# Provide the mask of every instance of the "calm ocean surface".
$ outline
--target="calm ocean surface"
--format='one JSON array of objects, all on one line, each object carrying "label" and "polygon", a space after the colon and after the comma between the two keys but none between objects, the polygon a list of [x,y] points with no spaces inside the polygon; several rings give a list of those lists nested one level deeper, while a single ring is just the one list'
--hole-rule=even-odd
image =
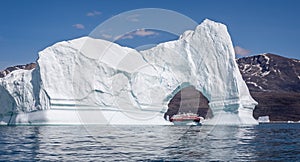
[{"label": "calm ocean surface", "polygon": [[88,127],[80,126],[0,126],[0,161],[14,160],[27,161],[38,161],[42,160],[53,161],[115,161],[212,161],[270,161],[274,160],[283,161],[300,161],[300,124],[260,124],[262,125],[248,127],[230,126],[197,126],[193,127],[181,126],[122,126],[117,127],[107,126],[92,126]]}]

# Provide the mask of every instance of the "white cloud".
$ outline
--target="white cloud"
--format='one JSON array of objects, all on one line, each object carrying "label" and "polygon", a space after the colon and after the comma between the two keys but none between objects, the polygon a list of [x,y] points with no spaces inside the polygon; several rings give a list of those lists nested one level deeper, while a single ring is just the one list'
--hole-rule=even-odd
[{"label": "white cloud", "polygon": [[123,35],[117,36],[113,39],[117,40],[122,39],[132,39],[135,37],[132,35],[127,34]]},{"label": "white cloud", "polygon": [[235,46],[234,48],[235,52],[235,54],[243,56],[246,56],[250,54],[252,52],[250,50],[243,48],[239,46]]},{"label": "white cloud", "polygon": [[127,20],[133,22],[138,22],[139,20],[139,16],[141,15],[137,14],[132,14],[134,15],[130,15],[126,17]]},{"label": "white cloud", "polygon": [[82,24],[75,24],[71,26],[75,27],[77,29],[84,29],[86,27]]},{"label": "white cloud", "polygon": [[158,33],[153,31],[142,29],[135,31],[134,35],[141,36],[147,36],[154,35],[158,35]]},{"label": "white cloud", "polygon": [[112,38],[112,36],[108,34],[102,34],[101,36],[106,39],[108,39]]},{"label": "white cloud", "polygon": [[89,12],[85,15],[87,16],[92,17],[94,16],[101,15],[101,12],[97,11],[93,10],[95,11]]},{"label": "white cloud", "polygon": [[116,40],[121,39],[132,39],[136,36],[142,37],[149,36],[155,36],[160,34],[158,33],[153,31],[142,29],[138,29],[140,30],[137,30],[133,32],[119,36],[115,37]]}]

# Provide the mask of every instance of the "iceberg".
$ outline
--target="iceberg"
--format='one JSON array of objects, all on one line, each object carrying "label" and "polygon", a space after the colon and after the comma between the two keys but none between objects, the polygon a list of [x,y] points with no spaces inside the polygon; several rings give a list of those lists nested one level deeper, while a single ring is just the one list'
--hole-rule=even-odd
[{"label": "iceberg", "polygon": [[174,95],[183,88],[193,86],[207,98],[214,117],[203,124],[258,124],[252,116],[253,109],[258,103],[253,100],[236,64],[234,51],[230,36],[225,25],[206,19],[194,30],[185,31],[178,40],[162,43],[148,50],[140,51],[130,48],[121,46],[115,43],[104,40],[88,37],[84,37],[68,41],[59,42],[39,52],[36,68],[31,70],[16,70],[0,80],[0,120],[2,124],[86,124],[167,125],[173,124],[163,118],[168,108],[168,104]]},{"label": "iceberg", "polygon": [[269,116],[261,116],[258,118],[258,122],[261,123],[269,123],[270,121]]}]

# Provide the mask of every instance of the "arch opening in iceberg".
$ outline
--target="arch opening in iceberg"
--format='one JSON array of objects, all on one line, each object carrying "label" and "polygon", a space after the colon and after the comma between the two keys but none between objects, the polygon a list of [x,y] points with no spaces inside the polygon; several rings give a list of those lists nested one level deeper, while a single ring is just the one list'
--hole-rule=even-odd
[{"label": "arch opening in iceberg", "polygon": [[213,116],[212,112],[209,106],[209,102],[207,98],[204,96],[202,92],[198,91],[194,86],[189,85],[187,86],[181,87],[179,91],[172,97],[168,103],[168,109],[164,115],[165,119],[169,118],[169,119],[174,115],[184,113],[191,113],[196,114],[207,119],[212,118]]}]

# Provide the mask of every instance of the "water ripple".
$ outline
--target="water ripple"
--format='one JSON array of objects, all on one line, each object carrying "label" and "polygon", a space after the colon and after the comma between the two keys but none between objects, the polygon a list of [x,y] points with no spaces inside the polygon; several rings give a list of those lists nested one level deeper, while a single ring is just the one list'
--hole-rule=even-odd
[{"label": "water ripple", "polygon": [[0,161],[70,161],[74,160],[79,161],[176,161],[270,161],[274,160],[285,161],[297,161],[300,157],[300,149],[299,144],[300,129],[299,124],[264,124],[252,127],[224,126],[217,126],[212,129],[203,127],[150,126],[136,127],[120,127],[94,126],[88,129],[94,131],[92,137],[82,126],[20,126],[14,127],[0,126]]}]

